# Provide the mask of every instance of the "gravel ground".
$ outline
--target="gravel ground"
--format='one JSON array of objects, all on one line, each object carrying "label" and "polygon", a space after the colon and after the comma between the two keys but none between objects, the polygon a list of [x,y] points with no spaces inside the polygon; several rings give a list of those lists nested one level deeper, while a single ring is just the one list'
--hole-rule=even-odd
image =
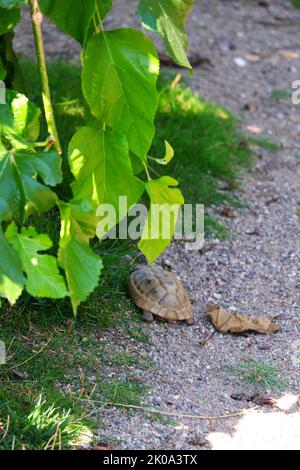
[{"label": "gravel ground", "polygon": [[[123,379],[133,374],[150,386],[150,392],[145,396],[144,406],[177,414],[170,420],[152,420],[142,412],[129,414],[123,409],[94,409],[100,423],[99,438],[100,442],[112,437],[119,440],[118,449],[200,449],[211,448],[258,449],[262,447],[273,449],[300,448],[299,380],[300,362],[296,360],[296,340],[300,340],[299,300],[300,286],[300,247],[299,236],[300,220],[296,213],[300,203],[300,172],[299,107],[286,100],[271,98],[273,89],[291,90],[291,83],[300,77],[300,13],[293,9],[287,1],[249,2],[206,0],[197,2],[188,24],[191,40],[191,52],[210,59],[212,67],[196,67],[190,84],[206,98],[217,101],[242,116],[242,126],[246,132],[278,143],[281,150],[277,153],[259,149],[252,173],[241,176],[242,190],[240,196],[249,206],[238,212],[235,218],[218,217],[232,232],[228,241],[208,240],[203,251],[186,251],[182,243],[173,243],[159,261],[179,276],[188,290],[196,313],[197,323],[192,327],[170,325],[157,322],[142,327],[150,339],[149,344],[130,341],[117,328],[104,331],[102,341],[122,350],[132,351],[152,360],[155,367],[145,369],[131,366],[121,372],[119,368],[110,368],[110,374]],[[259,405],[254,412],[252,402],[232,400],[231,394],[241,391],[241,383],[226,374],[226,366],[250,357],[269,360],[278,366],[281,379],[285,382],[285,401],[280,401],[277,409]],[[204,347],[200,342],[213,330],[206,317],[205,303],[215,302],[232,311],[256,315],[276,316],[282,331],[270,336],[249,334],[240,336],[216,334]],[[78,50],[73,41],[60,37],[52,27],[47,34],[47,50],[51,56],[57,55],[77,60]],[[109,22],[111,26],[132,25],[134,20],[129,10],[135,2],[115,1],[119,9]],[[29,28],[24,22],[15,40],[18,50],[30,54],[30,38],[22,33]],[[221,419],[198,419],[196,415],[229,415],[244,410],[244,416]],[[194,418],[183,418],[178,414],[192,414]]]}]

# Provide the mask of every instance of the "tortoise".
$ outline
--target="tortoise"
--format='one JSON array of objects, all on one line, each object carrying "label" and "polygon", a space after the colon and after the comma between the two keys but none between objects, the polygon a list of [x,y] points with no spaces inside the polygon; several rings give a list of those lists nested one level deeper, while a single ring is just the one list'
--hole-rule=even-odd
[{"label": "tortoise", "polygon": [[151,267],[144,264],[139,266],[131,273],[128,283],[128,291],[134,303],[143,310],[143,319],[148,322],[152,322],[155,316],[172,323],[180,321],[184,321],[189,325],[194,324],[194,316],[191,304],[184,288],[179,280],[171,273],[158,266]]}]

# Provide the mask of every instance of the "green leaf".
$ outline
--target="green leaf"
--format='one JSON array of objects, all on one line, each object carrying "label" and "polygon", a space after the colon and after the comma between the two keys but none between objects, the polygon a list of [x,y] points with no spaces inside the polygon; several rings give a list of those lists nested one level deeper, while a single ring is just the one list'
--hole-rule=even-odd
[{"label": "green leaf", "polygon": [[156,86],[156,82],[159,71],[159,64],[154,46],[148,38],[139,31],[128,29],[121,29],[112,31],[102,32],[91,38],[88,42],[83,62],[82,81],[84,94],[93,114],[101,121],[107,124],[114,129],[123,131],[127,136],[130,148],[135,153],[142,159],[144,159],[151,144],[154,133],[153,121],[157,107],[158,97]]},{"label": "green leaf", "polygon": [[11,213],[10,208],[6,201],[0,196],[0,221],[8,221],[11,219],[10,215]]},{"label": "green leaf", "polygon": [[132,165],[134,175],[138,175],[144,171],[145,171],[145,162],[143,161],[137,156],[134,153],[130,152],[131,165]]},{"label": "green leaf", "polygon": [[14,121],[14,129],[17,134],[31,141],[35,141],[38,137],[40,132],[40,125],[39,121],[41,112],[26,96],[19,93],[15,94],[8,90],[6,97],[8,104],[10,104],[13,117]]},{"label": "green leaf", "polygon": [[30,147],[29,142],[33,142],[38,138],[40,131],[40,123],[39,121],[41,113],[40,109],[35,106],[26,96],[13,90],[6,90],[6,104],[0,107],[0,133],[6,137],[11,143],[14,148],[25,148]]},{"label": "green leaf", "polygon": [[[69,292],[71,299],[73,310],[75,315],[80,303],[87,299],[88,295],[94,290],[98,283],[101,272],[103,266],[101,258],[94,254],[89,245],[89,240],[91,237],[91,229],[86,230],[86,222],[85,217],[89,214],[83,214],[76,210],[76,205],[67,204],[60,202],[59,204],[61,215],[61,228],[58,257],[60,266],[65,270]],[[93,231],[95,234],[95,227]]]},{"label": "green leaf", "polygon": [[22,293],[24,284],[25,284],[25,279],[22,273],[21,264],[20,260],[16,252],[9,244],[5,238],[2,229],[0,225],[0,297],[7,298],[10,304],[14,304]]},{"label": "green leaf", "polygon": [[46,254],[41,254],[38,252],[49,250],[52,246],[52,242],[48,236],[44,234],[38,234],[33,227],[22,227],[20,234],[16,226],[13,222],[7,229],[5,235],[7,240],[14,248],[19,255],[22,265],[23,270],[26,274],[26,290],[34,297],[62,298],[68,295],[66,288],[64,279],[59,272],[56,258]]},{"label": "green leaf", "polygon": [[1,7],[2,6],[0,1],[0,34],[0,35],[4,34],[11,30],[19,23],[20,19],[20,12],[19,8],[13,8],[8,10],[4,8]]},{"label": "green leaf", "polygon": [[46,185],[54,186],[62,181],[61,163],[61,159],[56,151],[30,153],[22,150],[7,150],[4,146],[0,144],[0,214],[4,204],[10,209],[1,216],[7,220],[13,219],[19,222],[23,222],[26,214],[27,215],[34,211],[43,212],[49,210],[56,203],[57,197],[49,188],[35,179],[38,175]]},{"label": "green leaf", "polygon": [[160,159],[149,157],[157,163],[161,164],[162,165],[166,165],[173,159],[174,155],[174,151],[171,145],[165,139],[165,154],[164,158]]},{"label": "green leaf", "polygon": [[27,149],[34,148],[33,142],[36,140],[40,132],[40,123],[39,121],[41,112],[26,96],[13,90],[6,90],[6,103],[0,107],[0,132],[10,143],[15,149]]},{"label": "green leaf", "polygon": [[10,9],[14,7],[18,7],[22,4],[28,3],[27,2],[27,0],[0,0],[0,8]]},{"label": "green leaf", "polygon": [[163,37],[166,48],[172,58],[180,65],[188,68],[192,68],[187,57],[188,42],[188,38],[185,32],[185,26],[187,17],[190,12],[194,2],[194,0],[140,0],[138,10],[138,15],[144,27],[151,31],[159,34]]},{"label": "green leaf", "polygon": [[[7,73],[2,60],[0,56],[0,80],[4,80],[5,78]],[[1,94],[1,90],[0,92]],[[1,97],[0,99],[1,101]],[[0,104],[2,104],[1,102]]]},{"label": "green leaf", "polygon": [[[156,180],[151,180],[145,185],[150,198],[151,205],[146,223],[144,227],[141,239],[138,245],[139,248],[151,263],[164,251],[170,242],[175,232],[176,224],[180,206],[185,203],[181,191],[177,188],[178,182],[174,179],[168,176],[164,176]],[[156,218],[155,214],[159,215]]]},{"label": "green leaf", "polygon": [[14,33],[12,29],[11,31],[5,34],[0,35],[0,56],[4,66],[6,73],[5,80],[7,88],[15,88],[21,92],[26,93],[26,86],[24,77],[17,58],[15,53],[13,49],[13,41]]},{"label": "green leaf", "polygon": [[96,5],[97,3],[98,10],[102,20],[112,8],[112,0],[97,0]]},{"label": "green leaf", "polygon": [[[108,203],[114,205],[118,212],[119,206],[119,196],[127,196],[128,200],[128,207],[136,203],[140,198],[144,190],[144,183],[134,176],[129,155],[128,143],[125,137],[121,132],[108,130],[98,129],[90,127],[83,127],[75,134],[70,143],[69,150],[69,161],[71,170],[76,180],[72,185],[73,193],[76,200],[82,200],[89,201],[91,206],[95,208],[95,211],[100,204]],[[120,220],[127,214],[121,211],[117,214]]]},{"label": "green leaf", "polygon": [[[96,0],[95,4],[94,19],[98,28],[101,29],[101,26],[99,20],[99,15],[102,21],[111,9],[112,7],[112,0]],[[87,34],[87,39],[93,35],[95,34],[95,30],[94,21],[91,21],[89,30]]]},{"label": "green leaf", "polygon": [[85,43],[88,31],[93,17],[95,13],[95,0],[40,0],[39,3],[42,11],[59,29],[75,38],[82,45]]}]

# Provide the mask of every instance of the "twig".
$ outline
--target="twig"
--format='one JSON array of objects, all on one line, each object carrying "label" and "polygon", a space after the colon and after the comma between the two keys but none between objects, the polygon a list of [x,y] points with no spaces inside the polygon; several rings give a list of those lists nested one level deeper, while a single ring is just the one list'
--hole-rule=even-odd
[{"label": "twig", "polygon": [[218,330],[215,326],[215,330],[205,339],[201,341],[200,342],[201,345],[206,345],[208,341],[210,341],[216,333],[220,331],[220,330],[234,315],[234,313],[233,313],[218,327]]},{"label": "twig", "polygon": [[40,350],[39,350],[33,355],[28,358],[22,362],[8,369],[8,370],[12,370],[17,369],[21,366],[30,361],[43,351],[49,344],[52,340],[52,336],[42,347]]},{"label": "twig", "polygon": [[218,415],[214,416],[206,415],[197,415],[183,414],[174,412],[170,412],[161,410],[156,410],[142,406],[126,404],[122,403],[108,402],[97,400],[82,400],[85,401],[101,404],[105,406],[116,407],[120,407],[140,410],[148,413],[152,413],[175,417],[180,418],[194,419],[205,420],[219,420],[234,417],[240,416],[244,414],[249,411],[253,411],[258,408],[256,407],[247,410],[243,410],[239,412],[230,413],[226,415]]},{"label": "twig", "polygon": [[171,83],[171,89],[175,89],[178,84],[180,81],[182,77],[182,74],[181,73],[177,73],[175,77]]},{"label": "twig", "polygon": [[8,415],[7,418],[6,428],[2,437],[1,440],[2,442],[5,439],[8,433],[10,425],[10,415]]},{"label": "twig", "polygon": [[39,5],[38,0],[29,0],[34,37],[40,76],[42,89],[42,96],[46,120],[49,132],[53,138],[55,147],[59,154],[63,153],[61,147],[56,126],[53,108],[51,100],[51,94],[49,84],[46,62],[41,26],[43,18]]}]

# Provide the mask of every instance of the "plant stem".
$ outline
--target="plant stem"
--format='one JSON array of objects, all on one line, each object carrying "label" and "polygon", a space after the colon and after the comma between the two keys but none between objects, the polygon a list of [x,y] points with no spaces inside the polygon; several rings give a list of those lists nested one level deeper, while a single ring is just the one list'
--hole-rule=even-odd
[{"label": "plant stem", "polygon": [[144,167],[146,175],[147,175],[148,181],[152,180],[151,179],[147,164],[145,163],[144,162]]},{"label": "plant stem", "polygon": [[29,0],[31,12],[31,16],[38,62],[42,91],[42,96],[48,131],[54,139],[54,146],[60,155],[62,152],[55,121],[54,113],[52,104],[46,62],[41,26],[43,18],[39,5],[38,0]]},{"label": "plant stem", "polygon": [[101,31],[103,32],[104,30],[102,21],[100,13],[98,7],[97,3],[96,5],[96,13],[100,27]]},{"label": "plant stem", "polygon": [[94,15],[93,19],[93,23],[94,27],[96,33],[99,33],[100,31],[97,25],[96,19]]}]

